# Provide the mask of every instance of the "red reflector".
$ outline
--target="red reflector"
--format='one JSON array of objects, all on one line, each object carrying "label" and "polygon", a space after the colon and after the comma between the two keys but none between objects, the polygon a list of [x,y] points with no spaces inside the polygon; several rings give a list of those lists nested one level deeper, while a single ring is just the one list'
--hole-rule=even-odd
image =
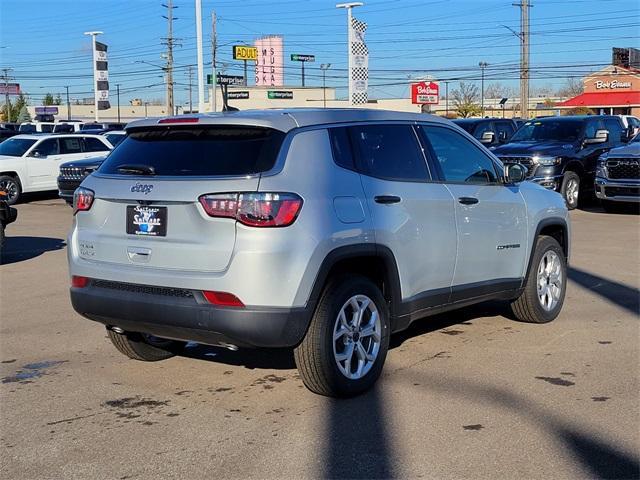
[{"label": "red reflector", "polygon": [[71,286],[75,288],[83,288],[87,286],[89,282],[89,278],[88,277],[80,276],[72,276],[71,282]]},{"label": "red reflector", "polygon": [[171,117],[173,118],[168,118],[162,119],[158,121],[159,124],[176,123],[197,123],[199,122],[199,118],[195,117]]},{"label": "red reflector", "polygon": [[230,293],[224,292],[207,291],[203,291],[203,294],[208,302],[214,305],[222,306],[237,307],[244,307],[244,304],[234,295]]}]

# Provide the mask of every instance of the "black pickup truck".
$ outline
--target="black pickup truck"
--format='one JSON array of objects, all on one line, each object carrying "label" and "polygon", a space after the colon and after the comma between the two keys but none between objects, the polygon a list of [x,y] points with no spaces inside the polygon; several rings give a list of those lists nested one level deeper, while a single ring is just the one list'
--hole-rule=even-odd
[{"label": "black pickup truck", "polygon": [[487,148],[495,147],[507,143],[518,128],[518,125],[514,119],[490,118],[467,118],[453,120],[454,123],[462,128],[481,142]]},{"label": "black pickup truck", "polygon": [[527,121],[511,138],[508,143],[492,149],[493,153],[501,159],[504,164],[520,163],[528,168],[527,179],[538,183],[547,188],[560,192],[563,196],[569,209],[575,209],[582,194],[594,195],[594,183],[597,160],[604,152],[624,144],[629,140],[629,136],[618,116],[564,116],[539,118]]}]

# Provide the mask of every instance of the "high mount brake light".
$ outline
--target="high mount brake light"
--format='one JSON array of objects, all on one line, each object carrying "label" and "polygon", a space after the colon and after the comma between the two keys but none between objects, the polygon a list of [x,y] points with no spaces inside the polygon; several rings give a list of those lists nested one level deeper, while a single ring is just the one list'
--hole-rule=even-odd
[{"label": "high mount brake light", "polygon": [[175,117],[171,118],[168,118],[162,119],[158,121],[158,124],[172,124],[179,123],[177,124],[186,123],[198,123],[199,119],[196,117]]},{"label": "high mount brake light", "polygon": [[74,215],[79,211],[88,211],[91,207],[93,203],[94,199],[94,192],[86,188],[80,187],[75,190],[73,200],[73,211]]},{"label": "high mount brake light", "polygon": [[301,209],[303,201],[298,195],[291,193],[225,193],[223,194],[210,194],[201,196],[199,200],[205,211],[211,217],[233,218],[245,225],[255,227],[285,227],[294,223]]}]

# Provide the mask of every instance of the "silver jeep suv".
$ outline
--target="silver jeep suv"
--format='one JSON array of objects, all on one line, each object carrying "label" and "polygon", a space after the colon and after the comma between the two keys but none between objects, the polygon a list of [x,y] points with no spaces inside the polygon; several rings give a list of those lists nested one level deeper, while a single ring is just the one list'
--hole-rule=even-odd
[{"label": "silver jeep suv", "polygon": [[68,239],[72,305],[79,314],[105,325],[115,348],[133,359],[151,361],[171,357],[189,341],[228,347],[293,347],[299,371],[307,388],[322,395],[351,396],[368,389],[380,375],[387,353],[390,334],[404,329],[419,318],[491,299],[509,300],[518,320],[543,324],[557,317],[565,296],[570,239],[568,212],[560,195],[523,180],[526,168],[516,164],[505,170],[499,160],[468,134],[448,121],[427,115],[355,109],[293,109],[175,117],[136,121],[127,126],[128,136],[74,194],[75,220]]}]

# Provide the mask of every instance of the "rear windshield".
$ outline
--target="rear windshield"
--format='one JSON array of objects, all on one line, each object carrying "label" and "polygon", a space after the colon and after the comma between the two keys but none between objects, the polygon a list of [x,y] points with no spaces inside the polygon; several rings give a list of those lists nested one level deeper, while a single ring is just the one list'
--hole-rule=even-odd
[{"label": "rear windshield", "polygon": [[210,127],[160,128],[142,131],[133,131],[123,140],[102,165],[98,172],[108,174],[120,174],[119,167],[135,165],[141,165],[152,168],[156,175],[177,176],[231,176],[252,174],[267,171],[273,167],[285,134],[272,129],[257,127],[224,127]]}]

